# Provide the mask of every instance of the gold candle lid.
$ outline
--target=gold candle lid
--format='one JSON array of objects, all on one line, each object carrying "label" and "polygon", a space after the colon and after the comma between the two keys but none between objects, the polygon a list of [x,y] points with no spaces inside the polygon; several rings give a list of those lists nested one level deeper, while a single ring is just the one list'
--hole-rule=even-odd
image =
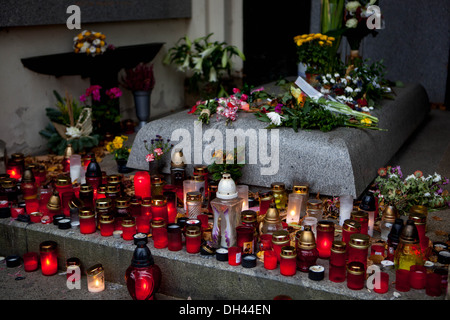
[{"label": "gold candle lid", "polygon": [[198,182],[202,182],[206,180],[205,179],[203,175],[197,174],[198,175],[194,175],[194,176],[190,178],[193,180]]},{"label": "gold candle lid", "polygon": [[24,159],[24,154],[22,153],[17,153],[19,152],[11,154],[11,159],[15,161],[23,161]]},{"label": "gold candle lid", "polygon": [[70,157],[71,156],[75,154],[74,150],[72,146],[72,144],[67,144],[67,145],[64,152],[64,157],[65,159],[69,159]]},{"label": "gold candle lid", "polygon": [[51,210],[57,210],[61,208],[61,200],[59,196],[59,192],[58,191],[54,191],[47,204],[47,208]]},{"label": "gold candle lid", "polygon": [[55,183],[56,186],[64,186],[71,185],[71,180],[69,176],[61,175],[57,177]]},{"label": "gold candle lid", "polygon": [[6,178],[1,181],[2,188],[12,188],[16,186],[17,184],[17,180],[14,178]]},{"label": "gold candle lid", "polygon": [[186,228],[186,234],[185,232],[186,237],[196,237],[200,235],[201,234],[201,230],[200,227],[196,226],[189,226],[187,227]]},{"label": "gold candle lid", "polygon": [[365,249],[369,247],[370,241],[370,237],[368,236],[369,235],[356,233],[357,234],[353,234],[350,236],[349,245],[350,246],[354,248],[361,249]]},{"label": "gold candle lid", "polygon": [[352,211],[351,214],[351,219],[356,220],[368,220],[368,213],[364,211],[359,210],[357,211]]},{"label": "gold candle lid", "polygon": [[356,261],[353,261],[347,264],[347,272],[354,275],[361,275],[365,273],[364,263]]},{"label": "gold candle lid", "polygon": [[31,168],[29,167],[27,167],[24,171],[24,172],[22,176],[22,183],[34,183],[35,181],[35,177]]},{"label": "gold candle lid", "polygon": [[81,265],[81,261],[77,258],[73,257],[74,258],[70,258],[66,260],[66,267],[73,266],[79,266]]},{"label": "gold candle lid", "polygon": [[107,184],[106,187],[106,193],[116,193],[120,192],[120,186],[116,184]]},{"label": "gold candle lid", "polygon": [[418,212],[414,212],[409,214],[409,219],[413,220],[416,225],[424,225],[426,224],[427,216],[423,213]]},{"label": "gold candle lid", "polygon": [[151,176],[151,184],[157,185],[162,184],[164,183],[163,176],[159,175],[153,175],[155,176]]},{"label": "gold candle lid", "polygon": [[98,194],[105,194],[106,192],[106,185],[99,185],[97,191]]},{"label": "gold candle lid", "polygon": [[197,174],[204,174],[208,173],[208,170],[206,165],[196,165],[194,168],[194,175]]},{"label": "gold candle lid", "polygon": [[343,226],[343,230],[344,230],[348,232],[360,232],[361,228],[361,224],[358,222],[354,220],[350,219],[346,219],[344,222]]},{"label": "gold candle lid", "polygon": [[151,204],[152,206],[156,206],[161,207],[166,205],[167,203],[167,198],[164,196],[158,195],[151,197]]},{"label": "gold candle lid", "polygon": [[285,184],[281,182],[273,182],[271,185],[272,192],[273,191],[284,191],[285,189]]},{"label": "gold candle lid", "polygon": [[142,199],[141,206],[146,207],[150,207],[152,203],[152,199],[150,197],[146,197]]},{"label": "gold candle lid", "polygon": [[116,208],[122,209],[124,208],[128,208],[130,205],[130,198],[128,197],[120,197],[115,199]]},{"label": "gold candle lid", "polygon": [[281,248],[281,250],[280,257],[288,259],[291,259],[296,258],[297,255],[296,252],[295,248],[292,246],[285,246]]},{"label": "gold candle lid", "polygon": [[329,220],[319,220],[317,224],[317,230],[319,231],[330,232],[334,232],[335,227],[334,226],[334,222]]},{"label": "gold candle lid", "polygon": [[277,244],[282,244],[290,241],[290,237],[288,231],[284,230],[279,230],[272,233],[272,243]]},{"label": "gold candle lid", "polygon": [[331,249],[332,252],[339,253],[345,253],[346,251],[346,244],[345,242],[336,240],[337,241],[333,241]]},{"label": "gold candle lid", "polygon": [[109,224],[114,222],[114,216],[110,214],[102,214],[100,217],[99,222],[105,224]]},{"label": "gold candle lid", "polygon": [[310,225],[305,225],[303,230],[297,232],[296,237],[297,235],[297,246],[299,249],[310,250],[316,248],[316,246],[315,237]]},{"label": "gold candle lid", "polygon": [[88,193],[93,192],[93,188],[92,185],[88,184],[82,184],[81,183],[79,192],[82,193]]},{"label": "gold candle lid", "polygon": [[102,264],[97,264],[93,266],[89,268],[88,268],[86,272],[88,276],[95,276],[103,272],[104,270]]},{"label": "gold candle lid", "polygon": [[84,202],[78,198],[74,195],[70,200],[68,203],[69,208],[73,209],[78,208],[80,208],[84,206]]},{"label": "gold candle lid", "polygon": [[111,175],[110,174],[107,178],[107,183],[110,184],[117,184],[121,183],[121,177],[119,175],[115,174]]},{"label": "gold candle lid", "polygon": [[110,198],[100,198],[95,201],[96,205],[96,208],[101,209],[107,208],[111,208],[111,202],[112,202]]},{"label": "gold candle lid", "polygon": [[382,220],[389,222],[395,222],[395,220],[398,216],[398,211],[395,205],[387,205],[383,211],[382,214]]},{"label": "gold candle lid", "polygon": [[202,195],[201,193],[197,191],[192,191],[194,192],[187,192],[186,196],[186,200],[189,201],[202,201]]},{"label": "gold candle lid", "polygon": [[264,201],[273,200],[274,198],[272,193],[270,192],[267,192],[260,194],[260,201]]},{"label": "gold candle lid", "polygon": [[151,227],[154,228],[161,228],[166,226],[166,223],[164,219],[162,218],[155,218],[151,220]]},{"label": "gold candle lid", "polygon": [[309,185],[305,183],[303,184],[297,184],[293,186],[293,193],[301,194],[305,194],[305,195],[309,194]]},{"label": "gold candle lid", "polygon": [[253,223],[257,221],[257,215],[255,211],[251,210],[245,210],[241,212],[241,221],[245,223]]},{"label": "gold candle lid", "polygon": [[41,243],[39,247],[41,252],[50,252],[55,250],[57,246],[57,243],[53,241],[45,241]]},{"label": "gold candle lid", "polygon": [[79,218],[82,219],[86,219],[90,218],[95,217],[95,213],[93,212],[91,208],[87,207],[81,207],[79,211]]},{"label": "gold candle lid", "polygon": [[130,204],[130,205],[137,206],[137,205],[141,205],[142,201],[140,198],[134,197],[132,199],[131,197]]},{"label": "gold candle lid", "polygon": [[279,212],[278,211],[274,205],[271,205],[268,209],[263,220],[269,223],[278,223],[280,220]]},{"label": "gold candle lid", "polygon": [[122,221],[122,226],[125,227],[132,227],[136,225],[135,218],[133,217],[124,217]]}]

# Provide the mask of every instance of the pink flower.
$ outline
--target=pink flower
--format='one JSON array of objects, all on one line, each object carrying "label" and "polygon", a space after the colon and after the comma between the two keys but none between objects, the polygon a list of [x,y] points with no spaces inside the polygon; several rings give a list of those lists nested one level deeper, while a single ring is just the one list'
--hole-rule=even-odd
[{"label": "pink flower", "polygon": [[86,102],[87,96],[86,98],[86,94],[85,96],[84,94],[80,96],[79,100],[82,102]]},{"label": "pink flower", "polygon": [[233,88],[233,92],[234,94],[239,93],[240,93],[240,90],[237,88]]},{"label": "pink flower", "polygon": [[106,93],[109,97],[110,99],[114,99],[118,98],[122,95],[122,91],[118,87],[114,87],[106,91]]},{"label": "pink flower", "polygon": [[153,154],[148,154],[146,157],[146,161],[149,162],[155,161],[154,160],[155,158]]},{"label": "pink flower", "polygon": [[163,154],[163,152],[161,148],[156,148],[155,150],[154,148],[154,153],[155,151],[158,156],[164,155]]},{"label": "pink flower", "polygon": [[242,101],[246,101],[248,99],[248,95],[244,94],[242,94],[240,100]]}]

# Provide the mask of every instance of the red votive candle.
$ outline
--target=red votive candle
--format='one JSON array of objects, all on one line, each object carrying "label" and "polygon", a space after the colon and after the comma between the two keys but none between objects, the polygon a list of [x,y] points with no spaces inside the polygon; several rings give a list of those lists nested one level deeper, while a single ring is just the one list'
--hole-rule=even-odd
[{"label": "red votive candle", "polygon": [[351,220],[353,220],[357,221],[360,225],[360,233],[363,234],[368,234],[368,228],[369,220],[368,213],[364,211],[353,211],[351,214]]},{"label": "red votive candle", "polygon": [[419,239],[422,252],[425,252],[428,247],[428,243],[429,239],[425,234],[426,234],[426,220],[427,218],[425,214],[416,212],[417,213],[412,213],[409,215],[409,219],[413,220],[415,225],[418,232]]},{"label": "red votive candle", "polygon": [[367,268],[367,264],[368,250],[370,238],[367,234],[353,234],[350,238],[347,254],[348,254],[348,262],[357,261],[363,263],[365,268]]},{"label": "red votive candle", "polygon": [[20,165],[13,162],[8,162],[7,166],[6,167],[6,172],[9,176],[11,178],[18,180],[20,180],[22,176],[21,169]]},{"label": "red votive candle", "polygon": [[240,247],[234,246],[229,248],[228,249],[228,261],[229,265],[234,266],[240,265],[241,263],[242,251]]},{"label": "red votive candle", "polygon": [[91,209],[87,207],[84,207],[79,210],[79,220],[80,224],[79,226],[81,235],[82,234],[90,234],[95,232],[96,230],[96,223],[95,214]]},{"label": "red votive candle", "polygon": [[134,177],[134,183],[135,195],[138,197],[143,198],[147,198],[151,197],[151,184],[150,175],[148,172],[144,171],[137,171]]},{"label": "red votive candle", "polygon": [[330,258],[331,252],[331,247],[334,240],[334,224],[332,221],[322,220],[318,222],[317,229],[316,233],[317,233],[316,245],[319,253],[319,258],[326,259]]},{"label": "red votive candle", "polygon": [[269,192],[268,192],[264,194],[261,194],[260,199],[260,208],[259,215],[265,215],[270,206],[270,205],[274,200],[274,199],[273,195]]},{"label": "red votive candle", "polygon": [[30,221],[33,223],[40,223],[41,221],[41,219],[43,215],[41,212],[32,212],[30,215]]},{"label": "red votive candle", "polygon": [[364,288],[365,276],[365,268],[364,266],[361,262],[355,261],[348,263],[347,268],[347,287],[352,290],[360,290]]},{"label": "red votive candle", "polygon": [[27,272],[32,272],[38,269],[38,254],[35,252],[28,252],[23,255],[24,269]]},{"label": "red votive candle", "polygon": [[370,255],[379,255],[383,257],[386,257],[386,251],[385,244],[383,243],[375,243],[371,245],[371,251]]},{"label": "red votive candle", "polygon": [[280,260],[281,248],[290,244],[290,237],[288,232],[284,230],[278,230],[280,231],[275,231],[272,235],[272,247],[275,254],[277,258],[277,261],[280,262]]},{"label": "red votive candle", "polygon": [[201,240],[201,231],[200,227],[196,226],[188,226],[186,229],[185,235],[186,239],[186,251],[191,254],[195,254],[200,252]]},{"label": "red votive candle", "polygon": [[263,234],[261,235],[260,236],[260,243],[259,250],[261,251],[272,250],[272,234]]},{"label": "red votive candle", "polygon": [[409,279],[410,271],[405,269],[398,269],[396,270],[395,289],[402,292],[408,292],[410,289],[410,284]]},{"label": "red votive candle", "polygon": [[344,282],[346,278],[346,269],[345,265],[343,266],[334,266],[330,264],[329,269],[329,280],[337,283]]},{"label": "red votive candle", "polygon": [[385,272],[379,272],[379,274],[377,275],[375,275],[374,285],[373,289],[376,293],[383,294],[389,291],[389,274]]},{"label": "red votive candle", "polygon": [[427,272],[426,267],[425,267],[421,265],[414,265],[410,267],[409,279],[410,287],[414,289],[424,289],[426,285],[426,278]]},{"label": "red votive candle", "polygon": [[136,218],[135,216],[136,222],[137,232],[140,233],[150,234],[150,218],[146,216],[137,216]]},{"label": "red votive candle", "polygon": [[135,220],[133,217],[127,217],[122,220],[122,232],[123,230],[122,237],[123,239],[129,241],[129,240],[133,240],[133,236],[136,234],[137,230]]},{"label": "red votive candle", "polygon": [[277,268],[277,258],[273,250],[265,250],[264,253],[264,268],[268,270],[273,270]]},{"label": "red votive candle", "polygon": [[346,246],[345,242],[341,241],[333,241],[330,254],[330,265],[332,265],[336,267],[345,267],[346,263]]},{"label": "red votive candle", "polygon": [[46,276],[50,276],[56,274],[58,268],[57,255],[56,250],[57,246],[56,242],[52,241],[46,241],[40,244],[40,261],[42,274]]},{"label": "red votive candle", "polygon": [[250,254],[254,253],[253,242],[254,229],[250,227],[246,226],[238,226],[237,228],[236,226],[237,238],[237,246],[241,248],[244,254]]},{"label": "red votive candle", "polygon": [[426,284],[425,291],[428,296],[437,297],[441,295],[442,294],[441,279],[441,275],[438,274],[433,272],[434,273],[427,273],[426,278]]},{"label": "red votive candle", "polygon": [[39,208],[40,208],[39,201],[38,199],[28,199],[30,200],[25,200],[25,208],[28,213],[30,213],[40,211]]},{"label": "red votive candle", "polygon": [[176,221],[177,211],[176,192],[174,191],[164,191],[163,194],[166,197],[167,201],[168,222],[169,223],[175,223]]},{"label": "red votive candle", "polygon": [[164,221],[168,222],[168,216],[167,199],[163,196],[157,196],[159,195],[152,197],[151,202],[151,207],[152,219],[156,218],[160,218],[164,219]]},{"label": "red votive candle", "polygon": [[152,211],[151,198],[144,198],[142,199],[141,208],[141,216],[147,216],[151,221],[152,217]]},{"label": "red votive candle", "polygon": [[201,225],[202,230],[204,230],[208,228],[209,226],[209,222],[208,224],[209,218],[210,217],[206,214],[200,214],[196,216],[199,221],[200,219]]},{"label": "red votive candle", "polygon": [[286,246],[282,248],[280,256],[280,273],[284,276],[292,276],[296,274],[296,266],[297,268],[296,259],[296,252],[294,247],[292,246]]},{"label": "red votive candle", "polygon": [[99,220],[101,236],[107,237],[112,236],[115,229],[114,228],[114,216],[110,215],[101,215]]},{"label": "red votive candle", "polygon": [[168,235],[168,249],[171,251],[180,251],[182,248],[182,233],[181,228],[178,224],[174,223],[167,225]]},{"label": "red votive candle", "polygon": [[21,214],[25,214],[25,209],[22,207],[12,207],[11,210],[11,218],[16,218]]},{"label": "red votive candle", "polygon": [[165,221],[161,218],[156,218],[151,220],[152,234],[154,244],[154,248],[161,249],[166,248],[168,245],[168,234]]}]

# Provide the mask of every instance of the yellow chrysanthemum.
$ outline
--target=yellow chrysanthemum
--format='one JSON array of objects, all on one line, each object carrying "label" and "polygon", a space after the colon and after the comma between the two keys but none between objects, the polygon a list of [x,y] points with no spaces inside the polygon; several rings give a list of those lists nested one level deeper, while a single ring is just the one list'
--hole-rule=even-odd
[{"label": "yellow chrysanthemum", "polygon": [[306,38],[310,35],[306,34],[303,34],[302,36],[301,34],[301,38],[305,39]]},{"label": "yellow chrysanthemum", "polygon": [[329,38],[325,35],[324,35],[320,37],[320,40],[325,41]]},{"label": "yellow chrysanthemum", "polygon": [[315,38],[313,39],[319,39],[323,36],[319,33],[317,35],[316,33],[313,37]]},{"label": "yellow chrysanthemum", "polygon": [[82,40],[84,36],[83,36],[81,33],[77,35],[77,38],[80,40]]},{"label": "yellow chrysanthemum", "polygon": [[324,42],[322,41],[317,42],[319,43],[319,45],[323,46],[324,44]]},{"label": "yellow chrysanthemum", "polygon": [[331,46],[332,44],[332,42],[330,41],[326,41],[326,44]]},{"label": "yellow chrysanthemum", "polygon": [[333,41],[336,39],[333,37],[328,37],[328,40]]},{"label": "yellow chrysanthemum", "polygon": [[367,125],[368,127],[371,123],[372,125],[372,121],[368,118],[363,118],[361,121],[361,123]]},{"label": "yellow chrysanthemum", "polygon": [[86,38],[87,37],[91,35],[91,32],[90,31],[86,31],[85,34]]}]

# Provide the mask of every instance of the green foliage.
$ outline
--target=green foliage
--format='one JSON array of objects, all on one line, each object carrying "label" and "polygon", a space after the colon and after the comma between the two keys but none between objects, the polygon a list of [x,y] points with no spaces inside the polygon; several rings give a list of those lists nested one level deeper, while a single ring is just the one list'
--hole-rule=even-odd
[{"label": "green foliage", "polygon": [[239,164],[238,157],[238,152],[236,147],[233,152],[228,152],[224,153],[221,151],[216,152],[213,156],[214,160],[213,163],[208,166],[208,170],[211,175],[211,179],[215,181],[220,181],[223,173],[229,173],[232,179],[236,182],[242,175],[242,169],[244,166],[244,164]]}]

